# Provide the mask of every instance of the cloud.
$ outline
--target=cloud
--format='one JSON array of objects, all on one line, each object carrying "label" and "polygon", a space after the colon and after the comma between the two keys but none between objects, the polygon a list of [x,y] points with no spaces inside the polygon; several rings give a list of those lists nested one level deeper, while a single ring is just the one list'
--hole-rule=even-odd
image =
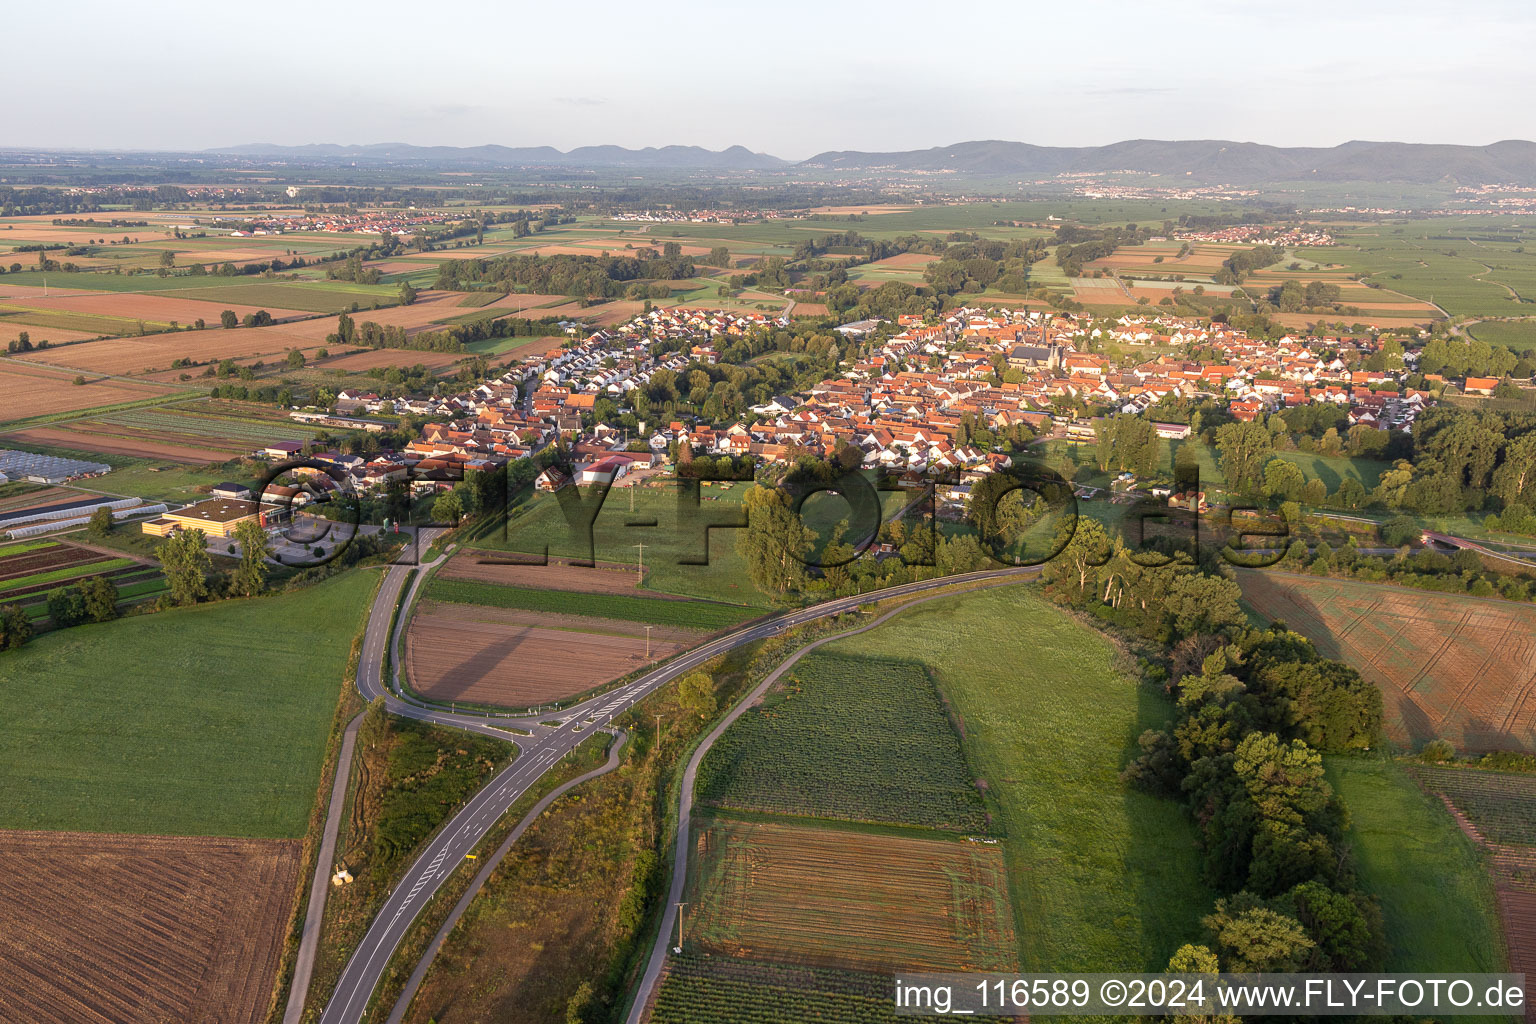
[{"label": "cloud", "polygon": [[572,97],[556,97],[554,101],[566,105],[586,107],[593,107],[605,105],[607,101],[602,99],[582,96],[576,96]]}]

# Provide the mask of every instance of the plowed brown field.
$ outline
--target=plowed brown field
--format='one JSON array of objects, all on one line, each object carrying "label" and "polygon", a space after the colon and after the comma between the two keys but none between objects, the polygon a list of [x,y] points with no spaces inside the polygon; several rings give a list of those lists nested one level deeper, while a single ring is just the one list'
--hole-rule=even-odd
[{"label": "plowed brown field", "polygon": [[299,867],[298,842],[11,831],[0,835],[0,1020],[60,1024],[254,1024],[266,1017]]},{"label": "plowed brown field", "polygon": [[[407,635],[406,668],[415,690],[436,700],[472,702],[516,707],[538,705],[578,694],[646,665],[645,627],[632,622],[537,613],[508,609],[425,602],[412,620]],[[675,628],[652,627],[650,646],[652,660],[662,659],[695,642],[703,634]]]},{"label": "plowed brown field", "polygon": [[224,452],[182,444],[149,440],[136,440],[56,427],[42,427],[3,435],[4,438],[27,444],[63,447],[78,451],[143,457],[193,465],[200,465],[223,460]]},{"label": "plowed brown field", "polygon": [[1382,689],[1388,730],[1395,740],[1417,745],[1431,738],[1446,737],[1462,750],[1514,749],[1536,751],[1536,609],[1512,602],[1447,595],[1392,586],[1274,572],[1239,571],[1244,598],[1264,617],[1281,620],[1313,641],[1324,655],[1348,662]]},{"label": "plowed brown field", "polygon": [[[71,411],[145,400],[173,394],[176,389],[154,384],[140,384],[114,380],[98,380],[79,385],[72,384],[74,374],[11,359],[0,359],[0,420],[15,420],[46,414]],[[34,355],[52,357],[59,350],[49,349]],[[87,348],[94,344],[116,344],[109,343],[87,343],[69,348]]]}]

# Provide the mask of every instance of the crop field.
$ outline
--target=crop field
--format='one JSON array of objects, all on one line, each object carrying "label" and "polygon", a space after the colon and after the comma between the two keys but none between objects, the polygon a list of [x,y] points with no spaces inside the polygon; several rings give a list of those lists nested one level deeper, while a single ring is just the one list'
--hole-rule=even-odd
[{"label": "crop field", "polygon": [[43,635],[0,659],[0,691],[6,694],[7,727],[0,735],[0,827],[83,831],[287,838],[302,836],[313,804],[325,745],[354,639],[359,635],[379,576],[372,571],[355,571],[296,592],[254,599],[229,601],[75,627]]},{"label": "crop field", "polygon": [[1446,797],[1468,818],[1486,840],[1493,843],[1536,846],[1536,776],[1499,772],[1417,765],[1410,771],[1429,789]]},{"label": "crop field", "polygon": [[76,433],[81,444],[100,439],[118,439],[155,445],[188,445],[203,453],[200,461],[211,461],[215,453],[246,454],[259,447],[280,441],[311,441],[317,431],[291,421],[247,420],[202,414],[194,407],[136,409],[106,414],[70,424],[70,430]]},{"label": "crop field", "polygon": [[1464,819],[1464,827],[1485,850],[1492,875],[1509,958],[1509,970],[1527,974],[1527,997],[1536,990],[1530,979],[1536,974],[1536,775],[1415,765],[1409,769],[1424,788],[1448,801]]},{"label": "crop field", "polygon": [[1470,333],[1477,339],[1493,344],[1501,344],[1518,353],[1530,352],[1536,349],[1536,319],[1508,321],[1485,321],[1477,323],[1469,328]]},{"label": "crop field", "polygon": [[[80,385],[73,384],[74,374],[12,359],[0,360],[0,393],[5,396],[4,410],[0,414],[8,420],[21,420],[35,416],[76,411],[172,397],[178,393],[178,389],[152,384],[145,384],[116,380],[88,380]],[[57,350],[49,349],[39,355],[50,355]]]},{"label": "crop field", "polygon": [[[862,973],[729,958],[685,955],[671,957],[648,1019],[653,1024],[765,1024],[769,1022],[816,1021],[825,1024],[900,1024],[912,1018],[897,1016],[892,999],[890,975]],[[978,1022],[994,1019],[975,1017]]]},{"label": "crop field", "polygon": [[157,372],[156,380],[176,380],[182,374],[199,374],[201,369],[171,370],[171,364],[180,358],[203,364],[229,359],[246,362],[262,359],[270,362],[284,357],[291,348],[302,346],[285,337],[283,325],[276,328],[209,329],[100,340],[55,347],[28,355],[29,359],[89,374],[112,374],[126,377]]},{"label": "crop field", "polygon": [[[737,483],[728,487],[700,488],[696,505],[671,484],[612,489],[592,522],[590,533],[569,524],[558,496],[540,495],[514,509],[510,520],[493,520],[466,541],[477,548],[583,561],[635,565],[642,554],[636,545],[644,543],[645,589],[736,604],[766,607],[767,601],[748,580],[745,563],[736,552],[734,524],[745,524],[741,501],[746,485]],[[684,564],[689,560],[706,560],[706,565]],[[597,500],[589,488],[584,501]]]},{"label": "crop field", "polygon": [[1377,224],[1335,230],[1336,247],[1324,250],[1302,250],[1304,256],[1319,254],[1351,271],[1367,273],[1376,284],[1436,304],[1452,315],[1491,316],[1521,315],[1523,306],[1536,298],[1536,254],[1518,251],[1514,244],[1487,239],[1487,229],[1508,223],[1481,216],[1420,222]]},{"label": "crop field", "polygon": [[991,830],[986,809],[934,682],[919,662],[815,653],[802,660],[772,694],[742,717],[712,748],[699,769],[699,801],[736,809],[866,822],[903,823],[973,834],[986,834]]},{"label": "crop field", "polygon": [[[138,294],[115,292],[0,300],[0,309],[16,309],[20,320],[34,313],[51,313],[70,314],[84,318],[100,318],[105,321],[126,321],[130,329],[136,321],[163,327],[174,322],[188,327],[200,318],[211,324],[217,324],[223,309],[231,309],[240,317],[264,308],[274,319],[308,315],[308,311],[277,306],[260,306],[241,303],[227,304],[189,298],[187,291],[162,293]],[[121,328],[111,331],[103,330],[98,333],[124,333]]]},{"label": "crop field", "polygon": [[682,628],[650,628],[635,622],[597,617],[594,611],[584,616],[533,612],[490,606],[439,603],[428,599],[413,617],[407,635],[406,668],[414,690],[431,699],[515,707],[535,706],[573,696],[647,665],[647,649],[653,662],[699,642],[705,634]]},{"label": "crop field", "polygon": [[38,832],[0,832],[0,957],[0,1018],[17,1021],[46,1019],[52,1024],[114,1024],[125,1021],[212,1021],[253,1024],[265,1019],[279,961],[300,862],[299,842]]},{"label": "crop field", "polygon": [[865,834],[792,825],[712,820],[697,831],[684,944],[722,955],[862,970],[1011,970],[1016,964],[1012,914],[1007,898],[1003,857],[995,844]]},{"label": "crop field", "polygon": [[[202,465],[223,460],[220,453],[193,444],[137,439],[100,433],[83,433],[69,427],[37,427],[4,435],[8,444],[30,448],[57,449],[69,448],[85,458],[97,458],[104,455],[128,457],[187,465]],[[122,485],[122,478],[109,478],[105,485],[117,489]]]},{"label": "crop field", "polygon": [[704,601],[668,600],[654,597],[583,593],[570,591],[529,589],[476,582],[471,580],[434,580],[428,589],[429,595],[442,601],[563,614],[590,615],[706,631],[723,629],[753,615],[750,609]]},{"label": "crop field", "polygon": [[15,601],[31,619],[46,617],[46,597],[53,589],[95,576],[105,576],[116,585],[125,601],[153,595],[163,590],[163,580],[157,567],[128,558],[116,558],[88,549],[54,541],[35,541],[0,547],[0,602]]},{"label": "crop field", "polygon": [[967,762],[997,805],[1022,966],[1028,970],[1162,970],[1177,947],[1197,934],[1215,896],[1204,886],[1194,831],[1179,804],[1125,788],[1118,776],[1142,729],[1161,727],[1172,713],[1163,696],[1140,684],[1103,636],[1080,624],[1027,587],[1010,586],[928,602],[871,631],[834,641],[822,653],[922,661],[935,678],[960,728]]},{"label": "crop field", "polygon": [[1416,746],[1435,737],[1448,739],[1462,750],[1514,749],[1536,751],[1536,611],[1515,603],[1434,593],[1395,586],[1299,576],[1271,571],[1238,573],[1246,601],[1265,619],[1279,620],[1311,639],[1325,656],[1346,660],[1382,690],[1389,735],[1398,742]]}]

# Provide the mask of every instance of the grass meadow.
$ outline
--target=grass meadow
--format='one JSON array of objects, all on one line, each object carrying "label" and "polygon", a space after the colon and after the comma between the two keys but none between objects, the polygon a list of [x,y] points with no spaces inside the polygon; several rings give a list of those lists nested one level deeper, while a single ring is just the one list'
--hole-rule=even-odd
[{"label": "grass meadow", "polygon": [[[747,577],[745,562],[735,551],[736,530],[727,525],[746,521],[740,502],[748,484],[739,482],[727,486],[700,487],[696,506],[670,486],[611,489],[594,519],[590,510],[574,512],[570,521],[558,495],[540,495],[514,509],[511,519],[490,523],[469,540],[473,547],[563,557],[633,565],[643,556],[637,545],[644,544],[645,589],[732,604],[766,607],[768,602]],[[708,565],[682,564],[682,559],[706,560]],[[577,497],[573,489],[566,489],[567,500]],[[597,501],[590,489],[584,500]]]},{"label": "grass meadow", "polygon": [[1492,886],[1484,859],[1439,800],[1421,791],[1401,768],[1387,759],[1334,757],[1327,761],[1328,778],[1344,799],[1352,820],[1349,836],[1355,851],[1364,888],[1380,900],[1388,946],[1387,971],[1496,972],[1507,968]]},{"label": "grass meadow", "polygon": [[1194,831],[1178,805],[1123,788],[1117,776],[1142,729],[1163,725],[1172,708],[1120,670],[1110,642],[1048,603],[1032,589],[1009,587],[927,603],[878,629],[828,645],[828,654],[917,659],[929,665],[962,728],[968,764],[984,781],[999,808],[1023,970],[1051,971],[1161,970],[1179,944],[1200,939],[1200,919],[1212,906],[1214,895],[1202,882]]},{"label": "grass meadow", "polygon": [[302,836],[313,804],[327,739],[355,637],[359,636],[379,576],[372,571],[353,571],[302,591],[257,599],[223,602],[73,628],[41,636],[21,649],[0,655],[0,692],[6,696],[7,724],[0,734],[0,828],[284,838]]}]

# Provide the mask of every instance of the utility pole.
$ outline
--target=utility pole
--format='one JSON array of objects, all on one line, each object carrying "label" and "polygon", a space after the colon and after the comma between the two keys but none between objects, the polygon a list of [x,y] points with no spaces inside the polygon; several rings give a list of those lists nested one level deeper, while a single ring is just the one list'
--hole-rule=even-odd
[{"label": "utility pole", "polygon": [[651,632],[653,627],[650,625],[645,625],[646,635],[646,649],[645,656],[648,661],[651,656]]},{"label": "utility pole", "polygon": [[659,750],[661,739],[661,726],[663,714],[658,713],[654,715],[657,725],[657,737],[656,742]]},{"label": "utility pole", "polygon": [[642,543],[635,545],[639,550],[639,553],[637,565],[637,574],[643,579],[643,549],[645,545]]},{"label": "utility pole", "polygon": [[687,904],[683,902],[677,903],[678,911],[678,935],[677,944],[674,949],[674,953],[681,954],[683,950],[684,910]]}]

